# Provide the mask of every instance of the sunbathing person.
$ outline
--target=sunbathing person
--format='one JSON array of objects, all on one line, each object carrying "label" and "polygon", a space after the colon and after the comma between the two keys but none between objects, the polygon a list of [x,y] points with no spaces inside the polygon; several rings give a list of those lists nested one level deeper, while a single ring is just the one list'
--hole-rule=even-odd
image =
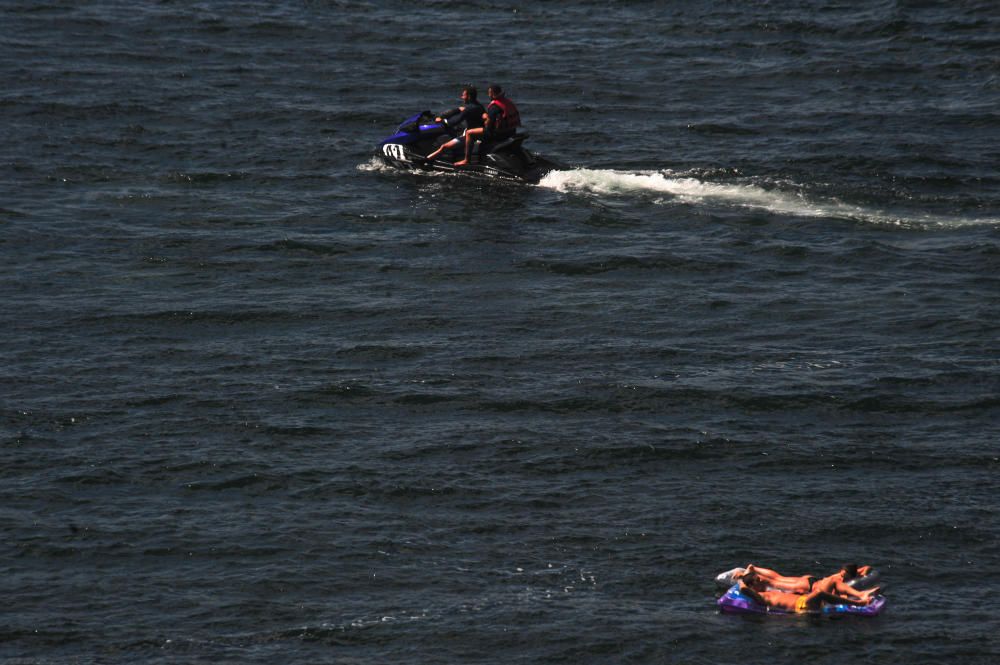
[{"label": "sunbathing person", "polygon": [[767,583],[753,571],[743,575],[739,582],[739,591],[759,604],[768,608],[772,608],[792,613],[801,613],[820,612],[824,603],[863,606],[871,603],[871,598],[859,599],[850,598],[825,591],[815,589],[807,593],[796,593],[781,591],[766,591]]},{"label": "sunbathing person", "polygon": [[823,578],[817,578],[811,575],[799,576],[784,576],[773,570],[759,567],[750,563],[742,574],[738,573],[734,575],[735,579],[740,580],[748,574],[753,573],[767,586],[795,593],[804,594],[815,590],[839,595],[859,600],[866,600],[878,593],[879,587],[863,591],[859,591],[850,586],[847,582],[871,572],[871,566],[864,566],[860,567],[855,564],[846,564],[834,574]]}]

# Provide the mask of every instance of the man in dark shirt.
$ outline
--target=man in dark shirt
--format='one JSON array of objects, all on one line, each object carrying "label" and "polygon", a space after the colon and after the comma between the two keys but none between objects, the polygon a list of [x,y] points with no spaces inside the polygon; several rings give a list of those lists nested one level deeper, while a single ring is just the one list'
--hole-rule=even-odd
[{"label": "man in dark shirt", "polygon": [[[461,97],[463,105],[445,112],[435,118],[436,122],[445,124],[447,126],[456,126],[464,123],[466,133],[470,129],[483,128],[485,111],[483,107],[477,100],[477,89],[470,85],[462,88]],[[433,160],[444,151],[461,144],[465,135],[464,131],[461,137],[452,139],[427,156],[427,160]]]}]

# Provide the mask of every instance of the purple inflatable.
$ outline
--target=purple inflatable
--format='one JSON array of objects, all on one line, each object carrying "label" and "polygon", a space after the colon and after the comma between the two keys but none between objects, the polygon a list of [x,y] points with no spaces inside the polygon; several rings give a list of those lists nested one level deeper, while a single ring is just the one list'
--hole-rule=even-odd
[{"label": "purple inflatable", "polygon": [[[719,609],[723,612],[745,614],[793,614],[782,610],[771,609],[757,603],[745,595],[739,592],[739,585],[735,583],[717,602]],[[884,596],[879,595],[868,605],[860,606],[841,604],[832,605],[824,604],[820,612],[813,614],[875,616],[879,614],[887,601]]]}]

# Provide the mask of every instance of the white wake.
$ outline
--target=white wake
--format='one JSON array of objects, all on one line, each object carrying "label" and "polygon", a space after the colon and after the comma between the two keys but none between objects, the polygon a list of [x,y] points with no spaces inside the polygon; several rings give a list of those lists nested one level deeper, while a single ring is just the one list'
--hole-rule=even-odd
[{"label": "white wake", "polygon": [[801,193],[778,189],[771,189],[751,184],[728,184],[708,182],[689,176],[675,176],[658,172],[581,169],[549,172],[540,182],[538,186],[562,192],[576,192],[603,195],[664,194],[673,202],[691,204],[717,203],[722,205],[764,210],[782,215],[849,219],[882,224],[905,225],[939,224],[944,225],[983,224],[1000,224],[1000,218],[981,219],[924,215],[901,216],[878,210],[831,200],[814,200]]}]

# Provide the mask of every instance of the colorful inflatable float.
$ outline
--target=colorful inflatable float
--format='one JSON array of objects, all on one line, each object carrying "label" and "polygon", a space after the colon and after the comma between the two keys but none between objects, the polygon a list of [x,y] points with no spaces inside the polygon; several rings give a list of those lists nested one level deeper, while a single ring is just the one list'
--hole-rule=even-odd
[{"label": "colorful inflatable float", "polygon": [[[745,568],[736,568],[717,575],[715,581],[717,586],[728,590],[716,601],[720,611],[727,613],[744,614],[795,614],[786,611],[761,605],[748,596],[740,592],[737,578],[745,572]],[[845,604],[824,604],[819,612],[813,612],[810,614],[838,615],[876,616],[881,612],[886,602],[885,596],[878,595],[867,605],[861,606]],[[852,587],[859,590],[872,588],[880,581],[880,573],[873,569],[868,574],[846,582]]]},{"label": "colorful inflatable float", "polygon": [[[734,584],[717,602],[720,611],[727,613],[744,614],[794,614],[794,613],[768,607],[760,604],[740,592],[738,584]],[[861,606],[842,604],[824,604],[819,612],[814,612],[810,614],[833,615],[877,616],[882,610],[886,601],[884,596],[879,595],[875,597],[870,604]]]}]

